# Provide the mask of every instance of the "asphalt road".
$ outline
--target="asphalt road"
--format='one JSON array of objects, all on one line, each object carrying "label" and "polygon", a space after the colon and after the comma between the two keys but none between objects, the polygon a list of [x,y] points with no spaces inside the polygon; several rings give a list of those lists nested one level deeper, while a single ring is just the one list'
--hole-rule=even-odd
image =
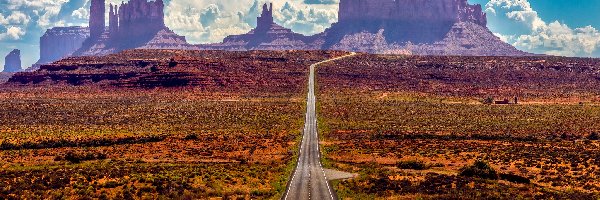
[{"label": "asphalt road", "polygon": [[307,102],[307,107],[304,131],[297,166],[283,198],[285,200],[307,200],[311,199],[320,200],[332,200],[337,199],[335,192],[330,186],[327,178],[320,161],[320,154],[319,139],[317,131],[316,103],[315,92],[315,68],[319,65],[324,63],[342,59],[346,57],[354,55],[355,53],[352,54],[320,62],[310,66],[309,87]]}]

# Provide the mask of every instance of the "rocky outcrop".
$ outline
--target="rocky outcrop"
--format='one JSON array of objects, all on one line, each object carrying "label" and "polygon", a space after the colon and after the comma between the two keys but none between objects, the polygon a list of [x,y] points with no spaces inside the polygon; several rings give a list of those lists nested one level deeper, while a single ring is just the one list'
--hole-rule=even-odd
[{"label": "rocky outcrop", "polygon": [[142,46],[137,49],[189,49],[194,48],[189,44],[188,44],[184,36],[180,36],[175,33],[171,30],[165,27],[165,28],[158,31],[153,38]]},{"label": "rocky outcrop", "polygon": [[273,7],[265,4],[261,15],[257,20],[257,27],[246,34],[226,37],[222,43],[196,46],[200,49],[233,50],[287,50],[291,49],[308,50],[320,49],[327,50],[338,50],[373,53],[388,54],[448,55],[485,55],[510,56],[529,55],[507,44],[494,35],[486,28],[487,18],[480,5],[469,5],[466,0],[340,0],[339,21],[324,32],[313,36],[305,36],[273,23]]},{"label": "rocky outcrop", "polygon": [[300,88],[305,79],[306,67],[313,63],[347,54],[343,52],[315,51],[212,51],[138,49],[123,51],[119,53],[103,56],[70,57],[47,65],[42,65],[38,71],[17,73],[10,78],[7,84],[27,86],[40,86],[57,84],[80,85],[92,85],[126,87],[141,87],[145,88],[162,87],[195,86],[194,88],[220,91],[241,89],[272,90],[287,90],[291,88]]},{"label": "rocky outcrop", "polygon": [[458,22],[471,22],[483,26],[487,26],[487,18],[480,5],[469,5],[466,0],[375,0],[341,0],[339,11],[339,22],[343,23],[347,22],[364,21],[397,21],[430,23],[447,22],[452,24]]},{"label": "rocky outcrop", "polygon": [[73,26],[75,27],[57,27],[47,30],[44,35],[40,39],[40,58],[36,64],[45,64],[50,63],[69,56],[78,49],[82,47],[83,42],[89,37],[90,33],[89,29],[85,27]]},{"label": "rocky outcrop", "polygon": [[15,49],[9,53],[5,58],[4,72],[18,72],[22,70],[21,65],[21,59],[20,50],[16,49]]},{"label": "rocky outcrop", "polygon": [[261,15],[257,19],[257,27],[246,34],[240,35],[227,36],[222,43],[205,45],[196,45],[200,49],[234,50],[292,50],[294,49],[301,50],[320,49],[320,45],[314,41],[319,37],[308,37],[294,32],[290,29],[282,27],[274,22],[273,13],[273,5],[264,4]]},{"label": "rocky outcrop", "polygon": [[512,56],[529,55],[500,40],[487,29],[487,18],[480,5],[469,5],[466,0],[340,0],[339,21],[320,35],[324,43],[320,48],[375,53],[396,53],[426,55],[491,55],[502,56],[507,55]]},{"label": "rocky outcrop", "polygon": [[105,30],[105,0],[93,0],[91,1],[90,12],[89,24],[90,30],[90,34],[91,38],[97,38],[101,36],[104,32]]},{"label": "rocky outcrop", "polygon": [[[110,36],[123,42],[136,39],[137,38],[151,39],[160,31],[166,28],[164,21],[164,4],[162,0],[158,0],[149,2],[146,0],[131,0],[127,3],[122,3],[119,7],[115,6],[113,16],[117,18],[112,20],[113,24],[110,24],[109,30],[118,31]],[[112,3],[109,7],[113,7]]]},{"label": "rocky outcrop", "polygon": [[474,56],[526,56],[530,54],[518,50],[509,44],[502,41],[486,28],[470,22],[458,22],[452,26],[450,30],[441,40],[430,43],[414,43],[410,42],[402,43],[397,43],[389,42],[384,34],[385,30],[381,29],[376,33],[371,33],[367,31],[345,35],[341,40],[330,47],[330,49],[360,52],[365,52],[381,54],[398,54],[421,55],[451,55]]},{"label": "rocky outcrop", "polygon": [[518,50],[509,44],[501,40],[485,27],[479,25],[471,22],[460,22],[453,25],[451,29],[446,35],[443,40],[430,44],[413,45],[409,44],[402,47],[413,54],[424,55],[454,55],[477,56],[525,56],[532,55]]},{"label": "rocky outcrop", "polygon": [[487,18],[480,5],[469,5],[466,0],[373,0],[340,0],[339,22],[332,25],[330,29],[326,31],[326,41],[325,48],[329,48],[341,40],[344,36],[362,32],[377,33],[383,29],[383,33],[388,43],[433,43],[443,40],[454,24],[461,22],[468,22],[476,24],[483,27],[487,26]]},{"label": "rocky outcrop", "polygon": [[[145,48],[174,49],[189,49],[193,47],[187,43],[185,37],[176,34],[165,26],[164,21],[164,4],[162,0],[151,1],[141,0],[132,0],[126,3],[123,2],[120,6],[110,5],[109,16],[109,27],[101,34],[95,37],[91,37],[85,41],[81,48],[74,53],[74,55],[81,56],[90,56],[105,55],[119,52],[123,50]],[[101,12],[104,17],[104,9],[100,9],[94,12]],[[90,18],[90,24],[92,24],[93,18]],[[92,10],[97,8],[91,6]]]}]

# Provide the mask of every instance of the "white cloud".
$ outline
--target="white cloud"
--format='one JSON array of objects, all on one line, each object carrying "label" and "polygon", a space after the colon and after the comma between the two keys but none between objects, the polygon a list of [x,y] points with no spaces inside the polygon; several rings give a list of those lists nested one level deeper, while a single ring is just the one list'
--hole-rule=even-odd
[{"label": "white cloud", "polygon": [[567,25],[557,21],[548,23],[544,21],[532,7],[527,0],[491,0],[486,6],[486,11],[495,17],[505,17],[514,23],[518,23],[527,27],[527,34],[517,35],[510,35],[510,33],[495,33],[502,39],[511,43],[520,49],[536,53],[541,53],[553,55],[570,56],[590,56],[600,48],[600,32],[593,27],[589,26],[578,28],[572,28]]},{"label": "white cloud", "polygon": [[274,13],[274,18],[284,26],[290,28],[298,32],[306,35],[310,35],[322,32],[333,23],[337,22],[337,9],[315,9],[310,7],[299,5],[294,5],[288,2],[286,2],[277,13]]},{"label": "white cloud", "polygon": [[12,26],[7,28],[6,32],[0,32],[0,41],[9,40],[17,40],[21,39],[21,37],[25,35],[26,32],[19,27],[16,27]]},{"label": "white cloud", "polygon": [[19,11],[16,11],[14,12],[6,18],[7,23],[13,25],[25,25],[29,23],[30,19],[30,17],[25,14],[24,13]]},{"label": "white cloud", "polygon": [[4,25],[8,24],[8,20],[6,20],[6,19],[2,13],[0,13],[0,25]]},{"label": "white cloud", "polygon": [[276,23],[300,33],[310,35],[321,32],[327,27],[337,20],[337,4],[314,4],[308,5],[305,1],[295,0],[276,0],[272,1],[262,0],[204,0],[200,1],[178,0],[171,0],[166,9],[166,25],[179,34],[186,36],[191,43],[212,43],[222,41],[225,36],[246,33],[256,26],[256,18],[260,13],[263,2],[273,2],[274,6],[274,16]]}]

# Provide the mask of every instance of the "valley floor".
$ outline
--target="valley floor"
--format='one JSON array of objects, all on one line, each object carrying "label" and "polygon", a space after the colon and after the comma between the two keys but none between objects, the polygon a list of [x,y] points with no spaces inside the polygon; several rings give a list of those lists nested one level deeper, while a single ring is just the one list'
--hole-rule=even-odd
[{"label": "valley floor", "polygon": [[[563,77],[547,78],[558,70],[529,70],[520,65],[512,64],[513,70],[495,73],[510,58],[444,58],[398,57],[365,55],[320,67],[318,80],[319,122],[326,167],[359,174],[358,178],[335,182],[334,187],[341,199],[479,199],[483,198],[518,199],[594,199],[600,196],[599,152],[600,144],[597,133],[600,129],[600,111],[599,94],[588,86],[600,83],[592,73],[573,73]],[[477,160],[486,163],[497,173],[493,176],[474,176],[463,172]],[[487,105],[486,98],[511,98],[516,96],[520,99],[518,104],[502,105]],[[506,82],[511,77],[524,76],[535,71],[539,77],[516,82]],[[534,58],[516,58],[511,63],[517,63],[521,59]],[[582,82],[568,82],[572,77]],[[496,60],[494,64],[487,64],[490,60]]]}]

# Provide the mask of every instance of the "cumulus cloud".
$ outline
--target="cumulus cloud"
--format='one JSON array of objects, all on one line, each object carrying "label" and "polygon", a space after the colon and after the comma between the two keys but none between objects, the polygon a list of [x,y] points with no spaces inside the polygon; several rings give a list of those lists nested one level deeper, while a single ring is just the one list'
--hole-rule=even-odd
[{"label": "cumulus cloud", "polygon": [[486,11],[493,17],[503,17],[514,23],[527,27],[527,33],[517,35],[509,33],[497,33],[496,35],[520,49],[536,53],[541,53],[553,55],[570,56],[590,56],[600,48],[600,32],[595,28],[591,26],[572,28],[566,24],[556,21],[548,23],[542,19],[527,0],[492,0],[486,4]]},{"label": "cumulus cloud", "polygon": [[[179,34],[186,36],[189,41],[193,43],[203,43],[218,42],[228,35],[233,34],[238,34],[243,33],[251,29],[249,25],[240,19],[235,8],[240,6],[234,2],[222,1],[195,1],[173,0],[167,5],[166,12],[166,22],[167,26]],[[239,4],[245,4],[249,2],[240,1]]]},{"label": "cumulus cloud", "polygon": [[21,39],[21,37],[25,35],[25,31],[18,27],[11,26],[6,29],[6,32],[0,32],[0,41],[11,40],[17,40]]},{"label": "cumulus cloud", "polygon": [[273,2],[274,6],[274,14],[275,22],[285,27],[290,28],[295,31],[307,35],[311,35],[321,32],[337,20],[337,4],[329,4],[336,1],[329,0],[319,1],[321,3],[315,4],[318,1],[276,0],[272,1],[262,0],[206,0],[198,1],[176,0],[171,0],[167,5],[166,11],[167,13],[166,24],[178,34],[185,35],[190,42],[195,43],[212,43],[222,41],[226,36],[230,35],[246,33],[256,26],[256,19],[260,14],[263,3],[269,2]]},{"label": "cumulus cloud", "polygon": [[[28,65],[33,64],[37,59],[39,55],[39,38],[44,33],[47,28],[60,25],[81,25],[81,21],[77,22],[71,17],[71,13],[64,11],[66,17],[62,18],[57,17],[61,11],[63,7],[70,0],[0,0],[0,40],[3,42],[0,46],[0,52],[8,52],[15,48],[21,49],[23,53],[23,64]],[[71,8],[75,9],[76,5]],[[3,61],[0,61],[1,66]]]},{"label": "cumulus cloud", "polygon": [[206,26],[210,26],[220,17],[220,13],[221,14],[218,6],[214,4],[211,4],[201,11],[200,16],[200,22],[201,22],[203,26],[208,27]]},{"label": "cumulus cloud", "polygon": [[337,11],[335,10],[313,9],[315,8],[296,6],[288,2],[286,2],[279,12],[274,14],[276,21],[280,22],[284,26],[292,29],[302,34],[309,35],[322,32],[333,23],[337,21]]},{"label": "cumulus cloud", "polygon": [[6,24],[13,25],[25,25],[29,23],[30,19],[30,17],[25,14],[24,13],[19,11],[15,11],[7,17],[6,16],[5,22],[6,20]]},{"label": "cumulus cloud", "polygon": [[[275,22],[302,34],[311,35],[319,33],[337,21],[337,4],[340,0],[193,0],[165,0],[166,25],[178,34],[186,36],[190,43],[210,43],[219,42],[229,35],[246,33],[256,26],[256,18],[260,13],[263,3],[273,2]],[[3,41],[10,41],[10,48],[19,48],[23,50],[25,66],[34,63],[38,55],[38,45],[39,38],[47,29],[58,26],[86,26],[89,15],[90,0],[0,0],[0,32]],[[106,0],[107,6],[111,3],[119,5],[124,0]],[[8,45],[0,45],[0,52],[9,51]]]}]

